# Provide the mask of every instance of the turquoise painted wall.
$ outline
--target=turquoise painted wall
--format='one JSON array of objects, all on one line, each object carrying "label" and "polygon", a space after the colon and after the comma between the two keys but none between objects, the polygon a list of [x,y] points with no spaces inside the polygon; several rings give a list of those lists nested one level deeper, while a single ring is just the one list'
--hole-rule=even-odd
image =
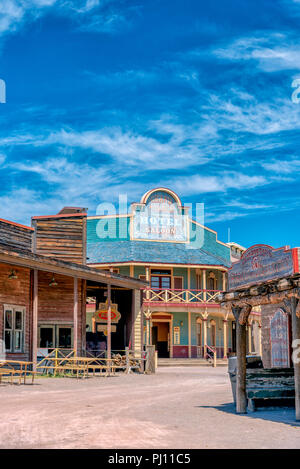
[{"label": "turquoise painted wall", "polygon": [[[177,327],[178,325],[180,328],[180,345],[188,345],[188,314],[185,312],[175,312],[177,313],[172,313],[173,315],[173,327]],[[183,322],[183,326],[180,326],[180,325],[181,320]],[[174,335],[173,338],[174,340]]]}]

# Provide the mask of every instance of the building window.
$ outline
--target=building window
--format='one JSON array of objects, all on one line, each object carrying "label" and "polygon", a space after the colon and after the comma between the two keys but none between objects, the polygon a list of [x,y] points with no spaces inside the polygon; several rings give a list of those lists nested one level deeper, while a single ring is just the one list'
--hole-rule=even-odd
[{"label": "building window", "polygon": [[54,348],[70,349],[73,345],[73,327],[66,325],[49,325],[45,324],[39,326],[39,348],[45,348],[49,349]]},{"label": "building window", "polygon": [[212,271],[209,275],[208,279],[208,283],[207,288],[208,290],[212,290],[213,291],[217,289],[216,287],[217,283],[217,281],[214,273]]},{"label": "building window", "polygon": [[25,312],[25,307],[14,306],[6,305],[4,308],[4,332],[5,344],[6,352],[17,353],[22,353],[24,348],[24,334]]}]

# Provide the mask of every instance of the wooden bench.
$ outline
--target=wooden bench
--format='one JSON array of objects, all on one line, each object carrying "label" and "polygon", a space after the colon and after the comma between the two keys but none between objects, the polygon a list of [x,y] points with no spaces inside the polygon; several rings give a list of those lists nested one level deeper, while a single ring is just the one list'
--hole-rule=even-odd
[{"label": "wooden bench", "polygon": [[253,412],[259,404],[265,404],[274,402],[283,403],[288,400],[290,401],[295,399],[294,369],[288,368],[280,368],[274,369],[247,369],[246,378],[246,393],[248,401],[248,409]]},{"label": "wooden bench", "polygon": [[24,384],[26,384],[26,378],[30,377],[30,375],[32,379],[30,384],[34,384],[34,380],[36,375],[41,373],[36,371],[26,370],[22,370],[6,368],[2,368],[0,371],[0,383],[2,382],[2,378],[5,377],[9,378],[10,383],[13,384],[14,382],[14,378],[16,378],[19,385],[22,383],[22,379]]}]

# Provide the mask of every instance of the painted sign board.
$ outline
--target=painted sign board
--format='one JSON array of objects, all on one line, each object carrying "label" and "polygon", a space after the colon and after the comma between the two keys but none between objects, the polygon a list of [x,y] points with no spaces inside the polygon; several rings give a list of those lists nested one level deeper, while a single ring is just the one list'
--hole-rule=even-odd
[{"label": "painted sign board", "polygon": [[[97,324],[97,332],[103,332],[105,336],[106,334],[107,336],[107,325],[103,324]],[[117,327],[116,325],[112,325],[111,328],[111,332],[114,333],[116,332],[116,327]]]},{"label": "painted sign board", "polygon": [[231,290],[244,287],[287,276],[299,271],[298,252],[298,248],[290,249],[285,247],[276,249],[266,245],[254,245],[245,251],[239,261],[234,263],[228,273],[228,289]]},{"label": "painted sign board", "polygon": [[173,196],[169,193],[162,190],[153,192],[145,204],[139,204],[135,209],[132,221],[132,239],[137,240],[148,240],[176,242],[188,242],[188,218]]},{"label": "painted sign board", "polygon": [[174,327],[174,345],[180,345],[180,327],[176,327],[178,326]]},{"label": "painted sign board", "polygon": [[288,315],[280,308],[274,315],[270,322],[271,348],[271,367],[273,368],[290,367],[289,340],[289,332]]},{"label": "painted sign board", "polygon": [[[94,316],[95,321],[98,322],[106,323],[108,319],[108,303],[106,302],[104,303],[100,303],[99,305],[99,309],[95,312],[93,318]],[[121,317],[121,315],[119,311],[118,310],[118,305],[112,303],[111,306],[111,323],[118,323]]]}]

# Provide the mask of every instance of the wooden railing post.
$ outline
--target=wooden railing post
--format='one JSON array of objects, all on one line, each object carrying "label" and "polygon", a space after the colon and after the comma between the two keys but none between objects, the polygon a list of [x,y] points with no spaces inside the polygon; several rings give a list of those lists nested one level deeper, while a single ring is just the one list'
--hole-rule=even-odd
[{"label": "wooden railing post", "polygon": [[130,368],[129,352],[129,348],[127,347],[125,347],[125,351],[126,367],[126,374],[129,374]]},{"label": "wooden railing post", "polygon": [[155,373],[155,346],[153,345],[148,345],[146,348],[147,353],[147,357],[145,371],[147,373]]}]

